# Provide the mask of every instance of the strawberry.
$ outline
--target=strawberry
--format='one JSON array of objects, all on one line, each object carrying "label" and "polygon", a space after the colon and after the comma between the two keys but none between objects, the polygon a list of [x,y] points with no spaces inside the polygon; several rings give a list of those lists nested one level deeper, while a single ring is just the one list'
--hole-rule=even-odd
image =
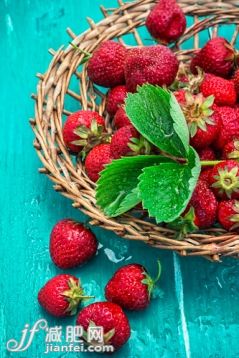
[{"label": "strawberry", "polygon": [[64,317],[76,314],[79,303],[80,304],[81,299],[90,298],[83,295],[83,291],[80,285],[79,279],[74,276],[66,274],[59,274],[48,281],[41,289],[38,294],[38,300],[40,305],[49,313],[57,317]]},{"label": "strawberry", "polygon": [[103,130],[105,130],[105,123],[103,118],[96,112],[88,110],[80,110],[68,116],[66,121],[63,127],[63,137],[65,144],[71,151],[75,153],[79,153],[85,146],[93,144],[93,143],[101,140],[101,135]]},{"label": "strawberry", "polygon": [[215,99],[214,102],[216,105],[223,106],[232,106],[236,104],[237,96],[234,83],[232,80],[227,80],[223,78],[210,74],[205,74],[205,76],[200,86],[200,90],[204,96],[205,97],[207,97],[213,95]]},{"label": "strawberry", "polygon": [[199,229],[203,229],[211,227],[215,223],[217,211],[217,201],[213,193],[209,188],[206,182],[202,180],[199,180],[187,208],[193,207],[195,215],[194,223]]},{"label": "strawberry", "polygon": [[223,201],[219,203],[218,210],[218,220],[224,229],[229,230],[234,230],[239,228],[239,201],[235,200],[229,200],[227,201]]},{"label": "strawberry", "polygon": [[51,233],[50,242],[50,254],[53,261],[55,265],[62,269],[66,269],[78,266],[83,264],[86,262],[96,254],[98,243],[96,239],[94,234],[88,229],[79,223],[69,219],[65,219],[58,222],[54,227]]},{"label": "strawberry", "polygon": [[237,69],[234,74],[233,79],[234,84],[237,95],[239,98],[239,69]]},{"label": "strawberry", "polygon": [[150,12],[146,20],[146,26],[150,34],[156,39],[166,44],[178,40],[184,32],[186,28],[186,19],[184,14],[181,8],[177,4],[175,0],[160,0],[153,8]]},{"label": "strawberry", "polygon": [[132,125],[127,125],[129,126],[122,127],[119,129],[113,134],[110,146],[111,148],[111,154],[114,159],[118,159],[123,156],[125,156],[129,154],[149,154],[151,148],[148,142],[142,137],[141,138],[139,134],[137,131]]},{"label": "strawberry", "polygon": [[204,72],[211,73],[217,76],[228,78],[233,70],[235,58],[235,52],[230,43],[224,38],[220,37],[216,37],[208,41],[204,47],[199,51],[196,54],[193,58],[191,64],[191,70],[195,75],[197,72],[197,67],[200,67]]},{"label": "strawberry", "polygon": [[140,86],[146,83],[163,86],[164,85],[168,86],[172,84],[176,77],[179,65],[178,61],[174,53],[168,48],[164,46],[160,45],[154,45],[156,46],[151,46],[139,48],[135,48],[130,50],[126,58],[125,69],[125,74],[126,84],[127,90],[131,92],[135,92],[138,85]]},{"label": "strawberry", "polygon": [[216,157],[215,153],[213,149],[209,147],[207,147],[205,148],[200,150],[198,153],[201,160],[202,161],[212,161],[216,159]]},{"label": "strawberry", "polygon": [[223,159],[239,159],[239,141],[238,139],[234,139],[226,144],[223,149],[223,156],[222,154]]},{"label": "strawberry", "polygon": [[124,108],[120,107],[117,111],[114,117],[114,126],[118,129],[126,126],[131,125],[130,119],[128,117],[126,113]]},{"label": "strawberry", "polygon": [[212,96],[205,98],[201,94],[195,95],[190,94],[189,92],[185,92],[185,103],[181,105],[183,111],[188,125],[191,138],[190,142],[192,146],[198,149],[202,149],[210,145],[215,139],[219,131],[221,122],[220,117],[217,113],[216,107],[214,105],[213,107],[214,97]]},{"label": "strawberry", "polygon": [[124,70],[125,60],[127,52],[126,48],[122,44],[109,40],[100,44],[100,45],[94,52],[88,63],[88,75],[91,81],[98,85],[105,87],[113,87],[124,84],[125,80],[124,75]]},{"label": "strawberry", "polygon": [[104,169],[105,165],[111,162],[112,161],[111,148],[110,144],[99,144],[90,151],[87,156],[85,162],[85,169],[88,176],[93,182],[96,182],[99,178],[99,173]]},{"label": "strawberry", "polygon": [[199,179],[206,182],[209,186],[209,180],[211,173],[212,169],[207,167],[203,167],[201,173],[200,172],[200,177]]},{"label": "strawberry", "polygon": [[214,166],[211,172],[209,179],[210,185],[213,191],[217,198],[226,200],[227,199],[239,199],[239,163],[234,160],[227,160],[219,163]]},{"label": "strawberry", "polygon": [[237,109],[226,106],[224,107],[219,107],[218,106],[217,111],[220,116],[221,120],[221,125],[220,130],[218,133],[218,135],[214,144],[215,148],[223,150],[223,149],[226,144],[239,136],[239,110]]},{"label": "strawberry", "polygon": [[114,116],[119,108],[120,108],[120,106],[124,104],[125,99],[127,95],[127,90],[125,85],[119,85],[121,86],[117,86],[109,90],[107,97],[106,108],[107,112],[112,116]]},{"label": "strawberry", "polygon": [[126,316],[121,307],[116,304],[109,302],[96,302],[85,307],[81,310],[77,318],[76,324],[82,326],[85,332],[87,331],[89,326],[98,326],[103,327],[104,337],[104,345],[113,345],[114,349],[117,350],[126,343],[130,336],[130,327],[129,322]]},{"label": "strawberry", "polygon": [[130,310],[140,310],[145,308],[149,305],[151,297],[152,292],[156,282],[160,278],[161,268],[160,263],[158,263],[159,267],[159,272],[156,279],[154,280],[149,276],[146,269],[142,265],[136,264],[132,264],[126,265],[117,270],[112,278],[110,279],[105,288],[105,296],[108,301],[113,302],[119,304],[122,308]]},{"label": "strawberry", "polygon": [[184,105],[186,101],[186,91],[184,89],[180,89],[174,92],[173,93],[177,100],[180,105]]}]

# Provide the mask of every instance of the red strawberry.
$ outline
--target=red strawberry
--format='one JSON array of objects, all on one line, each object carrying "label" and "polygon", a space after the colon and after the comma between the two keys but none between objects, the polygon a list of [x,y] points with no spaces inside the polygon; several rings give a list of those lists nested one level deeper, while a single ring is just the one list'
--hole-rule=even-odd
[{"label": "red strawberry", "polygon": [[133,146],[133,142],[131,142],[132,138],[139,138],[139,134],[135,128],[131,125],[129,125],[119,129],[113,134],[110,146],[111,150],[111,154],[114,159],[117,159],[130,153],[132,150],[130,147],[131,143]]},{"label": "red strawberry", "polygon": [[126,113],[124,108],[120,107],[117,111],[114,117],[114,126],[118,129],[126,126],[131,125],[130,119],[128,117]]},{"label": "red strawberry", "polygon": [[190,141],[192,146],[198,149],[202,149],[210,145],[215,139],[217,135],[220,128],[221,122],[220,117],[217,112],[217,107],[213,106],[214,98],[212,95],[207,98],[205,98],[200,94],[194,96],[188,92],[185,92],[185,103],[181,105],[183,111],[185,115],[189,129],[191,139]]},{"label": "red strawberry", "polygon": [[146,20],[146,26],[150,34],[155,38],[160,41],[164,43],[168,43],[173,42],[179,39],[184,32],[186,28],[186,19],[184,14],[181,8],[177,4],[175,0],[160,0],[153,8],[150,12]]},{"label": "red strawberry", "polygon": [[186,91],[184,89],[180,89],[178,90],[173,93],[177,100],[180,105],[184,105],[186,101]]},{"label": "red strawberry", "polygon": [[201,229],[208,228],[212,226],[215,223],[217,210],[217,201],[213,193],[209,188],[206,182],[202,180],[199,180],[188,205],[188,208],[193,206],[195,214],[195,218],[194,222],[197,227]]},{"label": "red strawberry", "polygon": [[85,169],[88,176],[93,182],[96,182],[99,178],[99,173],[104,169],[105,165],[111,162],[112,161],[111,148],[110,144],[99,144],[90,151],[87,156],[85,162]]},{"label": "red strawberry", "polygon": [[239,137],[239,110],[235,108],[227,107],[219,107],[218,106],[217,111],[220,116],[221,120],[221,127],[215,142],[214,144],[217,149],[223,149],[226,144],[231,141],[235,138]]},{"label": "red strawberry", "polygon": [[216,157],[215,153],[213,149],[209,147],[207,147],[203,149],[198,152],[199,156],[202,162],[203,161],[212,161],[216,159]]},{"label": "red strawberry", "polygon": [[129,322],[126,316],[121,307],[116,304],[108,302],[96,302],[85,307],[81,310],[77,318],[76,324],[82,326],[85,332],[89,326],[98,326],[103,327],[104,335],[104,345],[113,345],[114,349],[117,350],[126,343],[130,336],[130,327]]},{"label": "red strawberry", "polygon": [[191,70],[195,75],[197,72],[197,67],[199,67],[205,72],[211,73],[218,76],[227,78],[232,72],[234,65],[235,55],[235,51],[227,40],[221,37],[217,37],[208,41],[204,47],[199,51],[196,54],[191,63]]},{"label": "red strawberry", "polygon": [[76,153],[80,152],[87,143],[92,143],[90,142],[96,139],[98,135],[100,139],[101,130],[105,128],[105,123],[103,118],[97,112],[86,110],[80,110],[68,116],[66,121],[63,127],[63,137],[65,144],[72,152]]},{"label": "red strawberry", "polygon": [[146,83],[157,85],[165,85],[169,86],[173,83],[176,77],[179,65],[178,61],[174,53],[168,48],[164,46],[160,45],[151,46],[131,49],[126,57],[125,70],[126,88],[131,92],[135,92],[138,85],[140,86]]},{"label": "red strawberry", "polygon": [[54,227],[51,233],[50,242],[50,251],[51,257],[56,266],[62,269],[70,268],[84,264],[86,262],[96,254],[98,244],[94,234],[88,229],[79,223],[69,219],[65,219],[58,222]]},{"label": "red strawberry", "polygon": [[57,317],[64,317],[76,314],[78,305],[79,305],[81,300],[89,297],[83,296],[83,291],[80,285],[79,279],[71,275],[65,274],[59,274],[48,281],[41,289],[38,294],[38,300],[40,305],[49,313]]},{"label": "red strawberry", "polygon": [[222,199],[239,199],[239,163],[234,160],[228,160],[221,162],[213,167],[211,174],[209,179],[210,185],[213,191],[217,198]]},{"label": "red strawberry", "polygon": [[238,139],[234,139],[226,144],[223,149],[223,156],[222,154],[223,159],[239,159],[239,141]]},{"label": "red strawberry", "polygon": [[201,173],[200,172],[200,177],[199,179],[206,182],[209,186],[209,180],[211,173],[212,169],[207,167],[203,167]]},{"label": "red strawberry", "polygon": [[215,99],[214,102],[216,105],[223,106],[232,106],[236,104],[237,96],[234,84],[235,83],[231,80],[227,80],[217,76],[210,74],[205,74],[205,76],[200,86],[200,90],[204,96],[205,97],[207,97],[213,95]]},{"label": "red strawberry", "polygon": [[108,93],[107,98],[106,109],[108,113],[112,116],[114,116],[117,111],[120,107],[120,106],[124,104],[125,99],[127,95],[127,93],[126,86],[122,85],[112,88]]},{"label": "red strawberry", "polygon": [[227,201],[223,201],[219,203],[218,210],[218,220],[224,229],[229,230],[238,230],[239,226],[239,201],[235,200],[229,200]]},{"label": "red strawberry", "polygon": [[160,262],[159,265],[159,273],[155,281],[148,274],[146,270],[142,265],[136,264],[132,264],[126,265],[117,270],[114,275],[107,284],[105,288],[105,296],[108,301],[113,302],[119,304],[122,308],[130,310],[140,310],[145,308],[150,304],[151,294],[156,282],[160,278],[161,269]]},{"label": "red strawberry", "polygon": [[239,97],[239,69],[237,69],[234,74],[233,79],[235,87],[236,92],[238,97]]},{"label": "red strawberry", "polygon": [[106,87],[114,87],[125,83],[124,75],[124,67],[127,50],[122,44],[109,40],[102,43],[94,52],[88,63],[88,75],[91,81],[101,86]]}]

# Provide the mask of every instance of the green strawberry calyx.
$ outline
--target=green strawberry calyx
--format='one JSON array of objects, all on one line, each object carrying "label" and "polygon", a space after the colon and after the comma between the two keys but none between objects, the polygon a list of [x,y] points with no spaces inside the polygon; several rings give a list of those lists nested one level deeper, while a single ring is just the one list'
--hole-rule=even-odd
[{"label": "green strawberry calyx", "polygon": [[158,272],[156,278],[154,279],[145,271],[144,270],[144,275],[145,277],[141,282],[146,285],[148,286],[148,288],[149,298],[150,298],[152,294],[157,282],[158,282],[159,278],[160,278],[162,269],[161,268],[161,264],[159,260],[157,262],[158,268]]},{"label": "green strawberry calyx", "polygon": [[[86,330],[83,330],[83,334],[82,337],[87,344],[88,342],[90,345],[97,346],[103,346],[109,344],[111,340],[115,334],[115,328],[112,329],[108,331],[109,332],[103,334],[103,342],[102,342],[91,340],[89,343],[88,339],[88,334]],[[87,330],[91,327],[97,327],[97,326],[93,320],[89,321],[88,329]],[[100,326],[99,324],[98,326]]]},{"label": "green strawberry calyx", "polygon": [[235,150],[233,150],[230,154],[229,152],[228,158],[231,159],[239,159],[239,140],[235,140],[233,143]]},{"label": "green strawberry calyx", "polygon": [[78,306],[83,299],[89,299],[95,297],[93,296],[85,296],[82,288],[80,285],[80,281],[76,282],[74,279],[70,278],[68,282],[69,290],[64,291],[62,294],[69,303],[68,307],[66,311],[70,313],[70,315],[74,315],[78,312],[77,311]]},{"label": "green strawberry calyx", "polygon": [[187,90],[185,95],[186,99],[185,105],[182,106],[183,111],[186,118],[191,138],[192,136],[193,138],[196,134],[199,127],[202,131],[207,131],[207,125],[216,125],[212,117],[213,113],[212,106],[214,102],[214,96],[212,95],[206,98],[200,93],[196,95],[193,95],[189,92]]},{"label": "green strawberry calyx", "polygon": [[239,168],[235,167],[230,170],[229,172],[228,168],[221,169],[223,168],[218,169],[218,175],[214,175],[215,182],[211,186],[217,189],[218,189],[220,195],[225,193],[230,200],[232,194],[235,192],[239,192],[239,182],[238,169]]},{"label": "green strawberry calyx", "polygon": [[151,153],[152,147],[150,143],[148,142],[146,138],[144,138],[141,134],[140,138],[134,138],[136,137],[131,138],[129,144],[128,142],[128,147],[130,148],[132,152],[128,153],[131,155],[138,155],[143,154],[147,155]]},{"label": "green strawberry calyx", "polygon": [[78,51],[79,53],[84,55],[83,59],[81,60],[80,65],[81,65],[89,61],[89,60],[92,56],[92,54],[82,49],[72,42],[69,42],[69,43],[77,53]]},{"label": "green strawberry calyx", "polygon": [[238,229],[239,225],[239,201],[235,201],[235,204],[233,205],[233,209],[235,213],[230,217],[230,222],[231,220],[234,224],[231,228],[230,230],[233,230]]},{"label": "green strawberry calyx", "polygon": [[169,227],[174,230],[176,230],[176,239],[180,240],[184,239],[187,234],[195,231],[199,229],[198,228],[195,223],[196,216],[195,215],[195,211],[193,207],[189,207],[191,208],[186,212],[186,214],[181,216],[174,221],[175,222],[170,223]]},{"label": "green strawberry calyx", "polygon": [[91,123],[90,129],[85,126],[80,126],[74,130],[74,134],[76,134],[80,138],[72,142],[72,144],[77,145],[83,147],[83,148],[80,153],[81,156],[83,160],[84,160],[87,153],[95,146],[102,143],[108,143],[110,140],[110,135],[106,132],[105,131],[103,126],[99,124],[98,123],[94,118]]}]

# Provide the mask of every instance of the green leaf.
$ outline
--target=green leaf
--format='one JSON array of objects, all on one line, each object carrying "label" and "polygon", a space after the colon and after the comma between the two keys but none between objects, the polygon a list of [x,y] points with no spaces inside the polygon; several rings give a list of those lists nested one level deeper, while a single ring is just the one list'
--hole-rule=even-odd
[{"label": "green leaf", "polygon": [[103,210],[106,215],[110,217],[115,217],[129,210],[142,201],[139,196],[138,183],[138,176],[142,173],[142,169],[148,166],[152,167],[154,165],[164,162],[173,162],[169,159],[158,155],[140,155],[142,156],[129,157],[125,157],[114,161],[106,166],[106,167],[101,173],[100,178],[97,183],[96,196],[97,203]]},{"label": "green leaf", "polygon": [[198,155],[194,149],[190,147],[189,155],[187,164],[180,164],[175,162],[171,163],[163,163],[157,166],[145,168],[139,178],[140,181],[139,186],[140,195],[142,199],[143,207],[148,210],[150,216],[156,218],[157,223],[164,222],[171,222],[180,216],[180,215],[185,209],[190,199],[197,182],[200,172],[200,161]]},{"label": "green leaf", "polygon": [[160,87],[146,84],[141,87],[138,87],[138,92],[133,94],[128,94],[125,107],[126,112],[132,123],[136,128],[145,138],[163,151],[168,153],[174,156],[186,158],[189,150],[189,135],[186,121],[182,111],[173,94]]}]

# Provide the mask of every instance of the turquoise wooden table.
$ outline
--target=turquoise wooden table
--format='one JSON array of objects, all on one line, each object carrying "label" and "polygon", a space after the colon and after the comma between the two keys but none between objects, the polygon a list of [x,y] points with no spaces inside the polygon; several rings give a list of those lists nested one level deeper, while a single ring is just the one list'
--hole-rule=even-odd
[{"label": "turquoise wooden table", "polygon": [[[56,48],[69,41],[64,29],[69,25],[77,34],[87,27],[85,18],[88,14],[97,21],[102,17],[97,6],[101,4],[112,7],[116,1],[78,0],[1,0],[0,5],[0,49],[1,87],[0,98],[1,102],[0,159],[1,183],[0,189],[1,203],[0,231],[1,239],[1,268],[0,327],[1,357],[39,358],[44,356],[45,345],[42,333],[36,334],[28,351],[15,353],[6,351],[6,342],[11,339],[20,340],[22,330],[27,323],[31,326],[41,318],[47,319],[50,326],[72,324],[74,318],[61,321],[49,317],[38,307],[37,296],[39,288],[51,277],[60,272],[50,261],[48,249],[49,234],[54,224],[62,218],[71,217],[84,222],[88,219],[72,208],[70,202],[53,191],[52,184],[46,177],[38,174],[37,169],[40,164],[32,147],[33,136],[27,120],[33,115],[33,103],[29,98],[36,85],[34,75],[37,71],[44,72],[50,59],[46,49],[51,47]],[[140,357],[181,358],[239,358],[239,261],[228,259],[220,264],[214,264],[200,258],[184,259],[170,253],[155,250],[139,243],[125,241],[108,232],[93,227],[101,245],[97,257],[85,266],[72,272],[81,278],[83,285],[89,294],[94,294],[97,300],[103,300],[103,287],[115,270],[122,265],[131,262],[138,262],[144,265],[155,275],[156,261],[160,257],[163,269],[160,282],[161,294],[143,313],[128,313],[132,329],[132,335],[129,343],[114,356],[136,358]],[[54,357],[76,357],[76,353],[50,353]],[[96,357],[93,353],[81,353],[77,356]]]}]

